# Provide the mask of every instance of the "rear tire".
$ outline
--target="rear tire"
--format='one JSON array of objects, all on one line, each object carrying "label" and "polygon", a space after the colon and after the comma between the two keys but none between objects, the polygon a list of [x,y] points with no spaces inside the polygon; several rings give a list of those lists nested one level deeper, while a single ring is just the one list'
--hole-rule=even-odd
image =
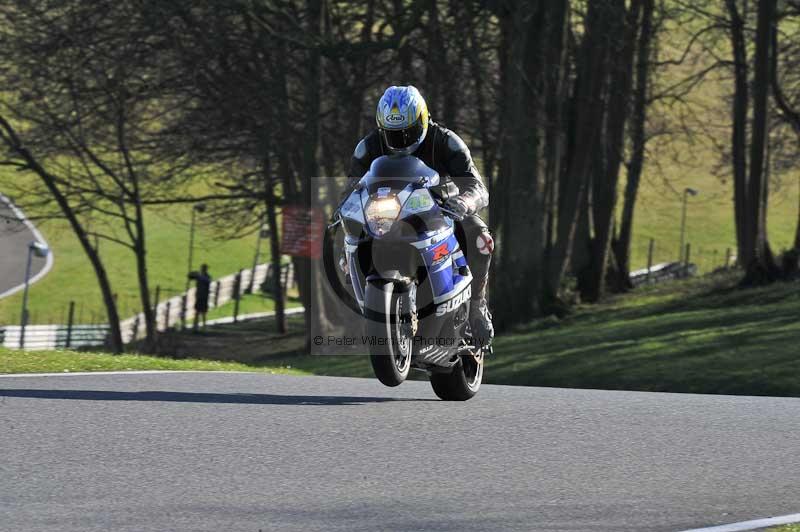
[{"label": "rear tire", "polygon": [[452,372],[448,373],[431,374],[430,379],[431,385],[436,395],[444,401],[465,401],[472,398],[478,391],[482,382],[483,370],[483,354],[478,361],[472,355],[462,355],[459,361],[453,368]]},{"label": "rear tire", "polygon": [[403,316],[402,295],[395,292],[393,283],[378,284],[374,283],[368,283],[365,295],[365,307],[371,315],[366,319],[366,334],[373,338],[369,347],[371,364],[375,375],[382,384],[391,387],[397,386],[406,380],[410,371],[413,339],[404,335],[401,317]]}]

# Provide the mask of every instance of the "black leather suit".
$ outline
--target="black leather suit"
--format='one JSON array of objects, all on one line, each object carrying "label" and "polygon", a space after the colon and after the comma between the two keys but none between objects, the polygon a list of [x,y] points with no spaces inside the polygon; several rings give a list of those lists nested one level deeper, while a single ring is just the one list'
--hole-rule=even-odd
[{"label": "black leather suit", "polygon": [[[488,205],[489,199],[488,192],[474,163],[468,148],[461,138],[446,128],[430,121],[428,130],[424,140],[413,154],[439,173],[440,177],[450,179],[459,187],[459,197],[468,205],[468,212],[464,219],[456,224],[456,233],[460,244],[466,251],[467,260],[473,275],[472,292],[472,299],[484,299],[493,245],[488,228],[477,212]],[[347,190],[352,189],[357,181],[368,171],[373,160],[389,153],[388,149],[384,146],[378,131],[374,130],[361,140],[355,149],[348,174],[351,179]]]}]

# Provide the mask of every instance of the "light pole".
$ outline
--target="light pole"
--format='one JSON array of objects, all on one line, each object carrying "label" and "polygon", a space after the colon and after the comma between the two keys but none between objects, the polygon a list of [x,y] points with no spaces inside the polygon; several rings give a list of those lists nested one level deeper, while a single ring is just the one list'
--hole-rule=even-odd
[{"label": "light pole", "polygon": [[28,311],[27,306],[28,298],[30,273],[33,255],[40,257],[45,257],[49,254],[49,249],[47,245],[39,242],[33,241],[28,246],[27,262],[26,266],[24,290],[21,317],[20,337],[19,344],[20,349],[24,348],[25,332],[28,320]]},{"label": "light pole", "polygon": [[199,203],[194,205],[192,209],[190,229],[190,238],[189,245],[188,262],[186,283],[185,292],[188,292],[190,281],[188,274],[192,271],[193,259],[194,237],[195,229],[196,213],[199,212],[201,213],[205,211],[205,204]]},{"label": "light pole", "polygon": [[682,216],[680,238],[679,262],[683,262],[684,258],[685,242],[685,237],[687,214],[688,196],[695,196],[699,194],[698,190],[686,187],[684,190],[683,195]]}]

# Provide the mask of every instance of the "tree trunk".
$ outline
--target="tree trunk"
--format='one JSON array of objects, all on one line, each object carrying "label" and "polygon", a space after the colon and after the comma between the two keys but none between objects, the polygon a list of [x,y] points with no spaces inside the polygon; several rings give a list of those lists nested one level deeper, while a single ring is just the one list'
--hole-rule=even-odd
[{"label": "tree trunk", "polygon": [[654,0],[642,0],[642,21],[638,40],[633,110],[631,120],[631,159],[628,167],[619,237],[614,247],[619,271],[619,284],[622,289],[633,288],[630,279],[630,259],[634,213],[644,162],[646,140],[645,131],[649,77],[650,48],[653,30],[652,25],[654,6]]},{"label": "tree trunk", "polygon": [[[302,146],[302,168],[300,193],[303,206],[310,207],[318,204],[318,190],[312,182],[312,178],[320,176],[317,161],[319,146],[320,124],[321,62],[321,54],[319,49],[315,47],[308,50],[304,96],[305,113],[304,136]],[[307,331],[330,331],[330,326],[324,311],[324,301],[320,283],[321,273],[319,261],[304,257],[294,257],[293,261],[301,300],[304,305]],[[322,0],[306,0],[307,25],[309,33],[313,35],[321,35],[322,9]],[[311,352],[311,338],[306,334],[306,351]]]},{"label": "tree trunk", "polygon": [[566,170],[561,182],[558,201],[558,218],[555,230],[555,241],[548,262],[544,288],[542,294],[543,305],[549,311],[558,313],[562,305],[559,299],[560,285],[569,262],[579,210],[591,173],[594,155],[600,146],[603,111],[601,103],[602,86],[606,77],[606,58],[608,46],[606,42],[608,23],[605,2],[589,2],[586,18],[586,29],[578,60],[575,94],[572,104],[572,120]]},{"label": "tree trunk", "polygon": [[19,155],[33,172],[37,174],[53,196],[61,211],[69,223],[94,269],[103,299],[109,324],[109,349],[116,354],[122,353],[123,345],[118,311],[107,273],[98,252],[92,245],[85,230],[65,197],[58,188],[55,178],[51,175],[41,166],[36,158],[26,149],[9,123],[0,116],[0,125],[5,132],[2,136],[9,148]]},{"label": "tree trunk", "polygon": [[469,26],[466,32],[468,38],[466,53],[470,76],[474,84],[475,104],[478,121],[477,131],[481,144],[481,158],[483,163],[482,174],[490,196],[492,195],[492,177],[494,173],[495,159],[495,144],[492,140],[485,91],[486,83],[484,79],[486,75],[482,68],[482,63],[480,55],[480,47],[475,37],[476,30],[475,23],[476,18],[468,12],[462,24]]},{"label": "tree trunk", "polygon": [[[414,70],[413,65],[412,49],[410,44],[411,40],[403,39],[400,44],[398,50],[399,61],[401,66],[401,70],[407,77],[401,80],[400,83],[417,83],[417,79],[413,74]],[[394,31],[399,31],[403,24],[404,17],[407,13],[407,5],[405,0],[392,0],[393,12],[393,19],[397,22],[392,25]]]},{"label": "tree trunk", "polygon": [[565,146],[564,124],[565,100],[564,93],[569,69],[566,64],[567,58],[567,42],[570,14],[568,1],[554,2],[552,9],[548,10],[548,23],[553,29],[554,38],[546,44],[544,51],[544,60],[547,88],[546,86],[545,125],[542,131],[544,137],[541,141],[545,147],[545,183],[544,202],[546,215],[545,226],[545,241],[546,257],[551,252],[554,242],[554,230],[557,213],[558,185],[562,175]]},{"label": "tree trunk", "polygon": [[285,297],[284,288],[281,281],[281,261],[280,238],[275,207],[274,184],[271,174],[269,153],[266,149],[262,169],[265,194],[265,204],[267,215],[267,222],[270,234],[270,241],[271,263],[273,274],[273,282],[272,289],[275,306],[276,333],[285,334],[288,329],[285,311]]},{"label": "tree trunk", "polygon": [[776,270],[768,242],[766,230],[766,217],[768,202],[768,137],[767,133],[770,56],[772,40],[771,35],[775,12],[776,0],[761,0],[758,4],[758,15],[753,87],[753,112],[749,184],[748,182],[746,240],[748,247],[744,263],[746,270],[745,283],[757,283],[774,280]]},{"label": "tree trunk", "polygon": [[425,34],[426,38],[425,55],[425,86],[422,94],[426,99],[432,115],[437,120],[446,122],[449,118],[444,116],[444,84],[448,82],[446,57],[443,40],[441,34],[441,25],[439,19],[439,13],[438,0],[428,0],[428,16]]},{"label": "tree trunk", "polygon": [[145,233],[143,215],[141,204],[138,197],[136,199],[135,212],[136,210],[135,224],[136,238],[134,244],[134,251],[136,258],[137,274],[140,299],[145,320],[145,351],[149,352],[155,349],[155,342],[157,331],[156,316],[157,314],[156,309],[152,308],[150,298],[149,283],[146,260]]},{"label": "tree trunk", "polygon": [[746,125],[749,103],[748,74],[748,67],[746,47],[744,36],[744,23],[738,11],[736,0],[725,0],[731,21],[730,34],[734,64],[734,92],[732,114],[733,123],[731,145],[734,185],[734,211],[737,239],[738,259],[741,263],[748,264],[752,259],[751,246],[748,241],[747,220],[747,172],[746,149],[747,138]]},{"label": "tree trunk", "polygon": [[576,288],[578,296],[575,300],[580,299],[580,295],[589,292],[588,284],[590,280],[593,263],[591,227],[592,225],[592,214],[591,203],[592,189],[589,185],[580,205],[579,217],[576,226],[571,255],[570,265],[572,274],[576,279],[577,284]]},{"label": "tree trunk", "polygon": [[798,179],[798,219],[797,223],[796,234],[794,242],[794,247],[796,250],[800,250],[800,176]]},{"label": "tree trunk", "polygon": [[612,0],[608,5],[609,36],[610,46],[608,51],[609,71],[608,91],[606,105],[605,131],[602,141],[605,157],[600,166],[593,173],[595,180],[593,189],[594,233],[592,265],[586,291],[581,294],[584,300],[592,302],[598,301],[605,292],[613,223],[617,200],[617,192],[620,168],[624,151],[625,127],[631,92],[633,61],[639,17],[641,9],[641,0],[633,0],[629,10],[626,14],[624,0]]},{"label": "tree trunk", "polygon": [[543,61],[545,44],[559,38],[561,29],[548,24],[548,13],[558,2],[542,3],[530,1],[519,1],[510,10],[501,14],[501,26],[504,32],[503,41],[509,44],[503,75],[505,100],[503,152],[503,166],[494,195],[491,215],[499,219],[501,246],[497,247],[498,270],[495,276],[495,297],[503,301],[503,305],[495,307],[495,316],[499,327],[528,319],[537,311],[537,299],[542,281],[546,224],[544,206],[545,180],[543,160],[544,147],[537,127],[544,123],[544,112],[547,81]]}]

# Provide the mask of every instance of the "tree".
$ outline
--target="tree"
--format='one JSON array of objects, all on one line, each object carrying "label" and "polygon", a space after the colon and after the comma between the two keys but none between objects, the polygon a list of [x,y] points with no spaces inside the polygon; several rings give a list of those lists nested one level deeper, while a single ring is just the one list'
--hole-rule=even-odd
[{"label": "tree", "polygon": [[116,304],[106,270],[97,249],[92,246],[87,230],[80,220],[75,208],[69,201],[63,192],[61,186],[64,180],[48,171],[27,148],[20,138],[17,132],[4,117],[0,114],[0,137],[8,151],[10,158],[7,162],[21,170],[34,172],[45,186],[57,204],[63,216],[69,223],[79,241],[93,268],[101,291],[109,323],[109,348],[114,353],[121,353],[123,349],[122,337],[119,324],[119,317]]},{"label": "tree", "polygon": [[[609,55],[613,47],[612,28],[616,27],[616,0],[589,3],[584,20],[584,33],[580,46],[575,52],[575,65],[576,71],[573,93],[569,105],[568,137],[564,172],[560,181],[557,207],[558,219],[555,229],[555,238],[550,257],[545,294],[548,299],[558,300],[562,280],[573,259],[576,230],[581,213],[590,193],[592,172],[603,163],[598,159],[603,148],[601,132],[604,124],[609,68]],[[581,271],[585,269],[577,264],[571,264],[574,270]]]},{"label": "tree", "polygon": [[[797,28],[797,22],[800,18],[800,3],[787,3],[782,12],[776,15],[775,29],[772,33],[772,63],[770,71],[771,77],[770,83],[779,119],[790,126],[796,136],[796,140],[800,143],[800,74],[800,32]],[[800,251],[800,200],[798,206],[798,219],[794,243],[794,248]],[[787,38],[779,40],[778,35],[782,31],[781,23],[789,27],[783,31],[788,32]]]},{"label": "tree", "polygon": [[624,200],[618,237],[613,245],[618,271],[618,287],[625,289],[632,288],[629,277],[630,269],[630,256],[635,206],[645,158],[646,133],[645,129],[647,118],[649,81],[652,68],[651,63],[651,46],[654,36],[653,20],[654,8],[654,0],[643,0],[641,25],[636,48],[635,75],[633,93],[633,105],[629,130],[631,149],[631,155],[627,167],[627,176],[624,194]]},{"label": "tree", "polygon": [[591,266],[586,274],[578,278],[582,297],[590,301],[597,301],[604,295],[609,262],[613,258],[610,254],[617,201],[617,192],[620,169],[625,149],[625,131],[632,92],[633,64],[638,34],[641,24],[642,1],[634,0],[626,11],[624,0],[610,3],[608,16],[609,20],[608,37],[610,44],[607,58],[609,65],[606,93],[604,128],[601,140],[603,146],[601,164],[592,171],[592,221],[594,237],[591,242]]},{"label": "tree", "polygon": [[[547,166],[545,154],[550,147],[556,155],[563,140],[562,132],[556,129],[554,137],[546,138],[543,130],[531,125],[545,125],[547,96],[558,90],[565,68],[563,45],[567,37],[568,2],[543,3],[520,1],[506,3],[498,8],[501,32],[501,86],[499,111],[502,115],[501,160],[496,185],[492,187],[492,211],[496,226],[498,244],[495,256],[495,298],[506,303],[494,313],[501,327],[549,309],[553,301],[543,297],[543,289],[547,284],[545,262],[547,240],[547,184],[557,181],[558,164]],[[559,113],[558,106],[549,112]]]},{"label": "tree", "polygon": [[[777,270],[767,237],[766,220],[769,182],[767,177],[768,165],[767,151],[768,147],[767,127],[769,110],[768,105],[772,35],[775,11],[775,0],[763,0],[758,4],[757,25],[753,66],[754,75],[752,96],[749,89],[749,62],[745,32],[745,16],[741,13],[736,0],[727,0],[726,5],[730,20],[729,31],[733,53],[735,86],[733,108],[732,158],[735,188],[734,192],[739,259],[746,271],[744,284],[754,284],[774,280]],[[747,157],[747,118],[752,99],[752,121],[750,137],[749,172]]]},{"label": "tree", "polygon": [[[72,225],[80,241],[89,235],[80,219],[93,219],[91,235],[132,250],[146,329],[146,345],[152,347],[155,341],[155,315],[150,301],[144,207],[147,202],[159,201],[189,180],[198,174],[185,150],[175,145],[169,157],[162,157],[162,144],[174,141],[163,134],[173,119],[176,102],[161,83],[170,75],[171,60],[162,52],[164,42],[155,39],[150,29],[152,13],[131,3],[103,2],[88,6],[77,2],[58,9],[48,9],[49,2],[32,1],[3,9],[3,65],[14,65],[3,70],[3,85],[14,88],[3,102],[8,125],[17,131],[20,142],[42,171],[28,163],[28,168],[39,174],[47,188],[43,192],[63,197],[61,214],[76,221]],[[112,329],[119,318],[106,301]],[[90,253],[90,261],[99,260]]]}]

